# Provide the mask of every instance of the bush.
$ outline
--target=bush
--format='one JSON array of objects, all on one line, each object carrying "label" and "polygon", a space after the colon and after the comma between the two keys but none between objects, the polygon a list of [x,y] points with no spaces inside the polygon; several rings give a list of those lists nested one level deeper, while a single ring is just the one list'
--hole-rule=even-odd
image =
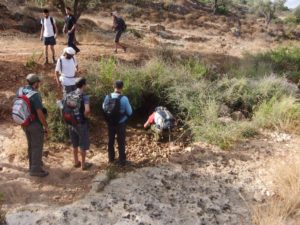
[{"label": "bush", "polygon": [[[120,63],[116,58],[100,58],[99,62],[90,63],[88,70],[88,91],[91,96],[91,107],[95,115],[99,116],[102,102],[104,97],[113,90],[113,84],[116,79],[124,80],[124,94],[128,96],[135,111],[142,111],[145,118],[158,105],[165,105],[184,122],[185,126],[190,130],[195,140],[202,140],[219,146],[226,149],[230,147],[239,140],[257,135],[259,128],[281,128],[288,129],[293,127],[293,122],[299,120],[299,106],[296,102],[297,87],[286,79],[284,72],[297,73],[297,69],[300,65],[299,61],[300,57],[299,49],[283,48],[257,55],[248,55],[241,64],[232,63],[233,69],[229,69],[226,75],[220,75],[208,70],[206,65],[197,57],[189,58],[176,55],[171,49],[165,49],[157,56],[139,66]],[[222,122],[219,117],[221,114],[220,109],[223,104],[229,108],[228,116],[237,111],[244,116],[238,121]],[[57,133],[64,131],[63,125],[58,119],[58,113],[56,108],[50,108],[52,116],[49,121],[53,121],[53,131]],[[258,63],[265,64],[263,74],[256,73]],[[64,139],[64,135],[60,137],[56,137],[58,141]],[[209,79],[213,75],[216,79]],[[49,96],[51,103],[53,97]],[[274,73],[278,69],[278,75]],[[248,62],[246,69],[244,65]]]},{"label": "bush", "polygon": [[[242,76],[255,77],[265,76],[267,74],[273,73],[279,76],[285,76],[294,83],[298,83],[300,79],[300,48],[292,47],[281,47],[264,53],[256,54],[258,55],[245,54],[244,59],[241,63],[241,65],[244,69],[243,71],[239,70],[237,71],[233,71],[234,75]],[[244,74],[238,74],[238,72],[242,72]]]},{"label": "bush", "polygon": [[297,126],[295,122],[299,121],[300,117],[300,104],[296,103],[296,99],[293,97],[284,97],[280,99],[274,97],[270,101],[266,101],[259,106],[256,111],[253,119],[256,124],[261,127],[268,128],[286,129]]},{"label": "bush", "polygon": [[294,13],[293,13],[296,19],[296,22],[299,23],[300,23],[300,6],[298,6],[294,11]]}]

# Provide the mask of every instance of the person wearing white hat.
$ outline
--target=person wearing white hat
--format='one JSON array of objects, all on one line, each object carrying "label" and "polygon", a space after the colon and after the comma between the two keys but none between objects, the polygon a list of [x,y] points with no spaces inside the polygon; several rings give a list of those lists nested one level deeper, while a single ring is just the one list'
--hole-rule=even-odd
[{"label": "person wearing white hat", "polygon": [[75,79],[76,81],[76,73],[78,70],[78,65],[76,60],[74,56],[76,52],[72,47],[68,47],[63,50],[63,55],[57,61],[56,67],[55,70],[55,76],[57,84],[60,88],[62,88],[64,95],[72,91],[76,90]]}]

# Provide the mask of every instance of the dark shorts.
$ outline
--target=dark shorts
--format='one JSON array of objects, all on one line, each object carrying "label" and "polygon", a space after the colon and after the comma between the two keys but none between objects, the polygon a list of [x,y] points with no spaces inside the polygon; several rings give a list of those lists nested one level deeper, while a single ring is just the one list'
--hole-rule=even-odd
[{"label": "dark shorts", "polygon": [[50,37],[44,37],[43,39],[44,45],[56,45],[56,38],[55,40],[54,36]]},{"label": "dark shorts", "polygon": [[76,85],[72,85],[70,86],[63,86],[63,94],[64,96],[69,93],[76,90]]},{"label": "dark shorts", "polygon": [[80,147],[80,150],[83,151],[89,150],[90,144],[89,137],[89,133],[88,124],[86,121],[85,123],[79,124],[75,126],[69,126],[69,133],[71,141],[73,148],[77,148]]},{"label": "dark shorts", "polygon": [[118,43],[123,32],[124,31],[120,30],[116,32],[115,41],[117,43]]}]

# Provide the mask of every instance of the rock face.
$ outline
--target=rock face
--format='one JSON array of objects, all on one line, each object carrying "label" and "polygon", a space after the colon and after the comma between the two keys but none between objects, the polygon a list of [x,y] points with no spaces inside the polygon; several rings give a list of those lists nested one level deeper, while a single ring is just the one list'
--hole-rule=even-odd
[{"label": "rock face", "polygon": [[58,208],[41,205],[29,206],[8,214],[6,218],[8,225],[37,224],[43,225],[54,224],[52,225],[67,224],[77,225],[86,224],[116,224],[120,225],[129,224],[145,225],[156,224],[183,224],[187,225],[204,224],[210,225],[215,224],[240,224],[241,216],[244,221],[249,221],[246,205],[236,204],[240,202],[238,192],[232,187],[222,187],[220,182],[214,181],[214,177],[207,174],[198,173],[193,170],[183,170],[181,166],[177,165],[169,165],[152,168],[143,168],[136,172],[129,173],[112,181],[104,187],[107,178],[103,175],[96,178],[93,185],[91,192],[83,199],[70,205]]}]

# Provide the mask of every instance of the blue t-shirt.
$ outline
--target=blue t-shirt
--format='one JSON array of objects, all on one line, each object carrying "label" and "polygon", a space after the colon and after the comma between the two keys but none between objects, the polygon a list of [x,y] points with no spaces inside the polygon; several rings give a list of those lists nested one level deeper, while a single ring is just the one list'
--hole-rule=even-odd
[{"label": "blue t-shirt", "polygon": [[[122,96],[120,100],[120,112],[122,116],[119,122],[119,124],[126,122],[128,119],[132,114],[132,108],[127,97],[128,96]],[[108,102],[109,98],[109,96],[107,95],[104,100],[102,108],[104,109],[104,105]],[[121,94],[113,92],[115,93],[111,93],[112,98],[119,98],[117,97]]]}]

